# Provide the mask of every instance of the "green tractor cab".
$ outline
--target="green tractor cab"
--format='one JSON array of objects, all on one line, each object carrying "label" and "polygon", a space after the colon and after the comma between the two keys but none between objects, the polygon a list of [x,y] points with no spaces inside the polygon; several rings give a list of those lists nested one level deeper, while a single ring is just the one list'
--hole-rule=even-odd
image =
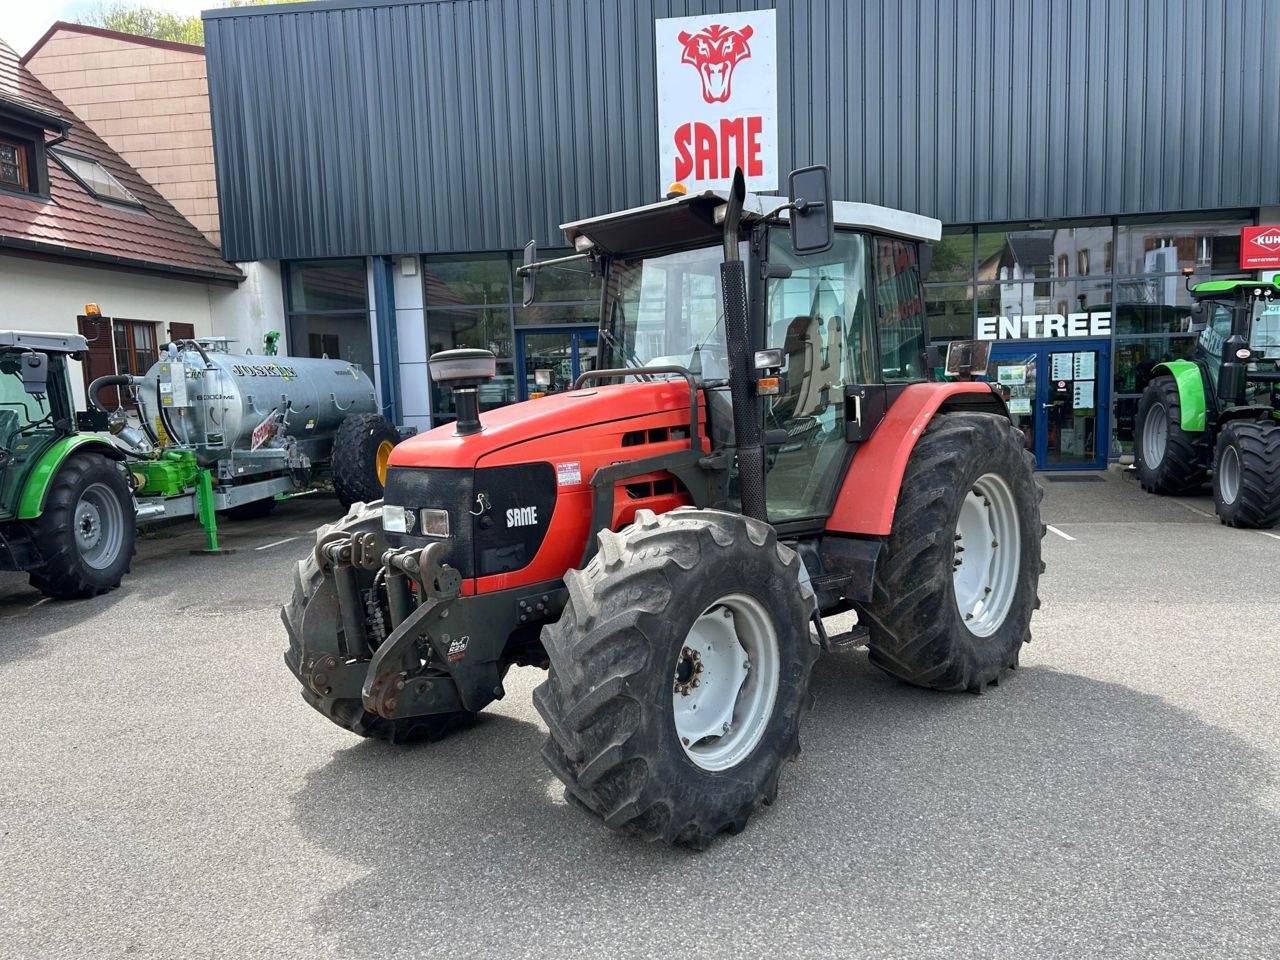
[{"label": "green tractor cab", "polygon": [[1280,522],[1280,285],[1274,282],[1233,279],[1203,282],[1189,287],[1193,302],[1193,330],[1200,332],[1193,358],[1158,363],[1143,393],[1136,418],[1135,457],[1140,483],[1151,493],[1176,495],[1193,492],[1211,479],[1217,514],[1224,525],[1264,529]]},{"label": "green tractor cab", "polygon": [[68,359],[79,359],[88,349],[83,336],[0,331],[0,570],[28,572],[32,584],[47,595],[61,599],[91,597],[117,587],[131,564],[136,534],[136,508],[122,454],[104,435],[80,432],[70,386]]}]

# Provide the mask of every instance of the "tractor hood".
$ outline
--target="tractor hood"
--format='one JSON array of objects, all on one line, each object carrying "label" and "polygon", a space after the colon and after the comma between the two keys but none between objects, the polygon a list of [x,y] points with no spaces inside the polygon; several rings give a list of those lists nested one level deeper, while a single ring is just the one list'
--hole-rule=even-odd
[{"label": "tractor hood", "polygon": [[[687,382],[666,380],[653,382],[638,382],[591,387],[514,404],[481,414],[482,431],[458,437],[453,424],[444,425],[408,439],[396,446],[387,465],[391,467],[435,467],[464,468],[481,466],[483,461],[517,462],[509,456],[500,456],[505,451],[518,455],[518,462],[554,461],[578,455],[586,457],[598,450],[606,435],[629,429],[619,422],[661,414],[680,413],[680,420],[687,428],[690,394]],[[618,423],[616,430],[595,431],[588,428]],[[510,449],[519,446],[527,449],[519,452]]]}]

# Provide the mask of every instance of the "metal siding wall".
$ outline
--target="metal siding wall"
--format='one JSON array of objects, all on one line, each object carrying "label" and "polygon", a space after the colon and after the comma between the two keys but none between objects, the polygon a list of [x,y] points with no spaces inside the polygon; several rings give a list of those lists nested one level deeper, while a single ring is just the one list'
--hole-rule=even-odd
[{"label": "metal siding wall", "polygon": [[[513,248],[531,236],[559,245],[558,222],[649,201],[659,196],[653,21],[659,17],[770,7],[768,0],[438,0],[373,3],[210,12],[206,33],[224,253],[236,260]],[[838,196],[918,210],[952,223],[1019,221],[1279,204],[1280,58],[1265,56],[1264,41],[1273,34],[1267,0],[842,0],[794,0],[778,3],[781,169],[827,161]]]}]

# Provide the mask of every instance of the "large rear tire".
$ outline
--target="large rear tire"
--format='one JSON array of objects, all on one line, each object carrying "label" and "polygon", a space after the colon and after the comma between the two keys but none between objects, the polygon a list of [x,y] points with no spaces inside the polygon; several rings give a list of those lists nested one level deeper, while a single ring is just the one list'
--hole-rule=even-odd
[{"label": "large rear tire", "polygon": [[349,415],[340,425],[334,439],[331,458],[331,472],[335,492],[345,509],[358,502],[371,503],[382,499],[386,475],[387,459],[400,438],[394,426],[380,414]]},{"label": "large rear tire", "polygon": [[136,541],[136,512],[130,486],[116,463],[96,453],[77,453],[63,463],[54,478],[40,518],[30,526],[40,564],[30,571],[30,584],[56,600],[90,598],[117,588],[130,568]]},{"label": "large rear tire", "polygon": [[1220,432],[1215,450],[1213,488],[1216,511],[1222,523],[1232,527],[1266,529],[1280,523],[1280,425],[1263,421],[1237,420],[1228,423]]},{"label": "large rear tire", "polygon": [[1038,506],[1043,492],[1034,478],[1034,459],[1024,450],[1023,435],[1005,417],[982,413],[951,413],[935,417],[913,450],[904,475],[892,527],[876,569],[872,600],[858,608],[870,630],[870,659],[877,667],[912,684],[942,690],[979,692],[1017,664],[1021,645],[1030,640],[1029,619],[1037,607],[1043,527]]},{"label": "large rear tire", "polygon": [[1135,459],[1140,485],[1147,491],[1158,494],[1177,495],[1194,492],[1205,485],[1213,452],[1209,432],[1184,431],[1181,426],[1181,401],[1176,382],[1172,376],[1160,376],[1151,381],[1142,394],[1135,419]]},{"label": "large rear tire", "polygon": [[[364,709],[363,700],[351,698],[320,697],[303,686],[303,698],[315,709],[335,724],[361,737],[401,744],[438,740],[450,732],[471,722],[475,714],[460,712],[407,718],[391,721]],[[325,576],[312,552],[295,566],[293,595],[280,613],[289,638],[290,650],[287,657],[297,661],[301,653],[302,623],[303,613]],[[350,532],[381,528],[382,503],[376,502],[352,510],[340,521],[317,530],[317,536],[335,530]],[[382,623],[373,623],[367,618],[373,636],[379,636],[383,628]]]},{"label": "large rear tire", "polygon": [[814,596],[800,581],[800,560],[765,523],[721,511],[683,508],[658,516],[642,509],[631,528],[599,534],[600,551],[585,568],[565,574],[570,599],[560,620],[541,633],[551,663],[548,678],[534,693],[534,703],[550,729],[542,756],[564,785],[567,799],[612,827],[648,840],[704,849],[721,831],[739,832],[758,806],[774,801],[783,763],[799,754],[799,723],[810,706],[809,677],[819,650],[808,629]]}]

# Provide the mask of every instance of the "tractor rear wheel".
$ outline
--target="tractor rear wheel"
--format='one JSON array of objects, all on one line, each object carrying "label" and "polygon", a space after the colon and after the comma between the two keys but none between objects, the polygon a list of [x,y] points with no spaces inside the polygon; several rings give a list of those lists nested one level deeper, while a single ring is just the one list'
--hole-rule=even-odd
[{"label": "tractor rear wheel", "polygon": [[1249,528],[1270,528],[1280,521],[1280,425],[1263,421],[1237,420],[1228,423],[1220,432],[1215,451],[1213,486],[1216,511],[1222,523],[1232,527]]},{"label": "tractor rear wheel", "polygon": [[640,510],[633,525],[618,533],[599,533],[600,550],[585,568],[565,574],[570,599],[560,620],[541,633],[550,662],[549,678],[534,692],[534,703],[550,729],[542,756],[564,785],[567,799],[613,828],[653,841],[704,849],[721,831],[739,832],[758,806],[774,801],[783,763],[799,754],[799,723],[809,707],[808,680],[819,650],[809,630],[814,595],[800,580],[800,560],[765,523],[722,511],[684,508],[660,515]]},{"label": "tractor rear wheel", "polygon": [[[475,715],[466,711],[389,720],[365,709],[362,700],[354,698],[321,697],[303,686],[303,698],[315,709],[335,724],[359,736],[399,744],[438,740],[450,732],[471,722]],[[302,651],[303,613],[325,577],[312,551],[295,566],[293,595],[280,613],[289,638],[290,647],[286,659],[298,660]],[[375,530],[381,527],[382,507],[379,503],[351,510],[340,522],[317,530],[317,536],[336,530],[351,532]],[[373,622],[367,617],[371,637],[383,636],[383,624]]]},{"label": "tractor rear wheel", "polygon": [[40,562],[28,575],[31,585],[54,599],[90,598],[117,588],[128,571],[135,551],[136,514],[132,492],[122,471],[113,461],[94,453],[78,453],[64,462],[54,477],[41,516],[31,524],[31,533]]},{"label": "tractor rear wheel", "polygon": [[1213,452],[1208,431],[1183,431],[1181,424],[1181,399],[1173,376],[1160,376],[1152,380],[1143,392],[1136,414],[1134,451],[1139,481],[1143,489],[1156,494],[1177,495],[1197,491],[1206,481]]},{"label": "tractor rear wheel", "polygon": [[876,569],[872,600],[858,608],[870,630],[870,659],[876,666],[911,684],[942,690],[979,692],[1017,664],[1021,644],[1028,642],[1030,617],[1039,604],[1037,592],[1044,530],[1038,509],[1042,492],[1034,477],[1034,461],[1024,448],[1023,434],[1004,417],[982,413],[953,413],[936,416],[915,446],[904,475],[892,527]]},{"label": "tractor rear wheel", "polygon": [[334,437],[331,459],[331,474],[335,491],[344,508],[358,502],[371,503],[382,499],[386,475],[387,461],[393,448],[400,440],[397,430],[386,418],[379,414],[350,415],[340,425]]}]

